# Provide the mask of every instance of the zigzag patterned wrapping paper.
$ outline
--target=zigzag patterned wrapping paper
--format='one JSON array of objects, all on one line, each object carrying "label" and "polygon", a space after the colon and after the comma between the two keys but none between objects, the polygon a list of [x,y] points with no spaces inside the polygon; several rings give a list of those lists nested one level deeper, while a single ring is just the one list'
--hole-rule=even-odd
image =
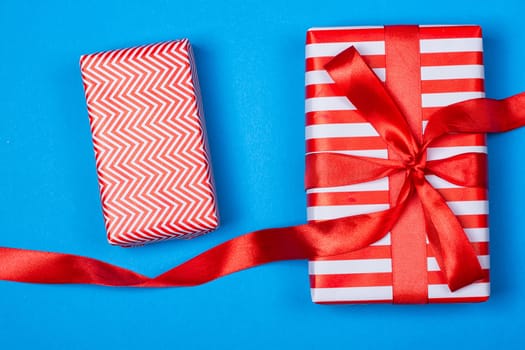
[{"label": "zigzag patterned wrapping paper", "polygon": [[111,244],[126,246],[138,245],[171,238],[191,238],[215,229],[218,224],[216,204],[202,112],[198,82],[190,42],[185,39],[181,40],[82,56],[80,61],[95,152],[102,204],[108,239]]},{"label": "zigzag patterned wrapping paper", "polygon": [[[346,97],[338,95],[329,76],[323,66],[339,53],[353,44],[382,81],[386,80],[384,27],[344,27],[340,28],[316,28],[308,30],[306,50],[306,152],[336,152],[369,157],[388,158],[389,153],[385,144],[371,125],[367,123]],[[429,115],[438,108],[457,102],[484,96],[484,71],[483,67],[481,29],[476,26],[420,26],[421,99],[423,128]],[[316,303],[350,303],[393,302],[393,288],[391,238],[390,234],[372,246],[347,255],[316,260],[309,263],[312,298]],[[387,209],[389,205],[389,177],[376,181],[347,186],[327,188],[315,188],[307,191],[308,221],[324,220]],[[482,268],[488,272],[489,266],[488,244],[489,240],[487,190],[483,188],[462,188],[433,175],[428,175],[427,179],[442,195],[463,226],[478,255]],[[431,250],[427,245],[428,296],[429,302],[449,302],[482,301],[488,299],[490,287],[488,277],[453,293],[448,288]],[[451,135],[429,148],[427,154],[427,160],[444,158],[467,152],[486,152],[485,135]]]}]

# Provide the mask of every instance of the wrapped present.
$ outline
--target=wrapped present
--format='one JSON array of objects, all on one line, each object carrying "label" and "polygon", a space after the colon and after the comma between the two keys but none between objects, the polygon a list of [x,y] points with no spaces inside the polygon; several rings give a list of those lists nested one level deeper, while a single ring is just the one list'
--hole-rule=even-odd
[{"label": "wrapped present", "polygon": [[[461,101],[484,97],[484,77],[481,30],[478,26],[388,26],[374,27],[315,28],[308,30],[306,52],[306,154],[331,153],[386,159],[396,159],[397,155],[349,98],[343,95],[325,66],[338,54],[349,47],[354,47],[382,82],[400,107],[417,142],[422,142],[427,120],[438,109]],[[485,277],[452,293],[436,260],[435,252],[429,244],[425,230],[425,220],[420,203],[410,203],[389,234],[366,248],[339,256],[314,259],[309,264],[312,298],[315,303],[430,302],[450,302],[483,301],[489,297],[489,258],[488,201],[486,188],[459,186],[435,174],[425,174],[426,180],[439,192],[459,221],[477,256]],[[381,211],[392,207],[401,189],[404,174],[396,174],[376,180],[348,185],[314,187],[307,190],[307,215],[310,222]],[[448,158],[467,153],[487,153],[484,134],[457,134],[442,137],[431,144],[426,150],[426,161]],[[320,163],[308,163],[320,178],[333,176],[333,170]]]},{"label": "wrapped present", "polygon": [[151,242],[173,238],[191,238],[215,229],[218,224],[217,212],[197,76],[190,42],[185,39],[175,41],[98,53],[82,56],[80,62],[95,152],[102,204],[108,239],[111,244],[125,246],[140,245]]}]

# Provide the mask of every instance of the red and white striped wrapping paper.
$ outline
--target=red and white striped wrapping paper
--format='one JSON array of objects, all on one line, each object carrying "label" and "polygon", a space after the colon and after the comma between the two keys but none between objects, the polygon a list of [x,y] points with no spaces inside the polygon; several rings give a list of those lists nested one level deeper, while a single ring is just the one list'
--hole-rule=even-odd
[{"label": "red and white striped wrapping paper", "polygon": [[151,242],[173,238],[191,238],[215,229],[218,224],[217,211],[200,98],[199,86],[190,44],[187,39],[99,53],[82,56],[80,62],[95,152],[102,204],[108,239],[111,244],[125,246],[140,245]]},{"label": "red and white striped wrapping paper", "polygon": [[[353,44],[381,80],[386,80],[384,27],[342,27],[338,28],[311,28],[307,34],[306,57],[306,147],[307,153],[320,152],[333,152],[382,158],[388,158],[387,147],[372,126],[357,113],[346,97],[337,95],[333,87],[333,81],[322,67],[335,55]],[[478,26],[420,26],[421,94],[423,121],[423,127],[428,116],[438,108],[457,102],[484,96],[484,75],[481,30]],[[334,258],[309,261],[312,300],[317,303],[365,303],[393,301],[392,268],[390,234],[371,246],[356,252]],[[307,215],[309,221],[324,220],[383,210],[389,208],[389,178],[385,178],[375,181],[347,186],[311,189],[307,191]],[[482,188],[462,188],[433,175],[426,178],[443,195],[452,211],[457,215],[476,251],[482,267],[488,271],[489,267],[488,243],[489,239],[487,190]],[[430,302],[451,302],[482,301],[488,299],[490,287],[488,278],[451,293],[431,251],[427,246],[428,296]],[[428,160],[444,158],[467,152],[487,152],[484,135],[455,135],[439,141],[427,153]]]}]

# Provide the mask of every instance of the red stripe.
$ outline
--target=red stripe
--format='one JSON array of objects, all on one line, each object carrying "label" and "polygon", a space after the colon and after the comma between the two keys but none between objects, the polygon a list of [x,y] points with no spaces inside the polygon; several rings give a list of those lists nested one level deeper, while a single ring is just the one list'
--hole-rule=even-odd
[{"label": "red stripe", "polygon": [[[373,287],[392,286],[392,273],[357,273],[355,274],[340,274],[318,275],[311,275],[309,276],[311,288],[341,288],[364,287]],[[428,284],[446,284],[446,279],[441,271],[428,271]],[[476,282],[480,283],[485,283],[489,282],[488,274],[488,270],[483,270],[487,273],[487,277]]]},{"label": "red stripe", "polygon": [[[389,201],[389,191],[366,191],[364,192],[332,192],[310,193],[307,196],[307,206],[310,207],[319,206],[342,205],[382,204],[387,204]],[[482,188],[452,188],[450,189],[439,189],[438,192],[448,201],[487,200],[487,190]]]},{"label": "red stripe", "polygon": [[319,275],[310,275],[310,284],[311,288],[331,288],[354,287],[369,287],[392,286],[392,273],[361,273],[359,274],[341,274]]},{"label": "red stripe", "polygon": [[447,298],[429,298],[429,302],[432,303],[467,303],[480,302],[484,302],[488,300],[490,298],[487,296],[482,296],[478,297],[467,297]]},{"label": "red stripe", "polygon": [[488,215],[459,215],[455,217],[457,217],[463,228],[484,228],[488,227]]},{"label": "red stripe", "polygon": [[326,111],[310,112],[306,113],[306,125],[326,124],[335,123],[359,123],[367,122],[363,117],[359,111],[353,110],[345,110],[341,111]]},{"label": "red stripe", "polygon": [[[440,271],[429,271],[428,274],[428,283],[431,284],[447,284],[446,278],[445,278],[444,274]],[[489,281],[489,270],[485,269],[484,268],[485,277],[475,282],[478,283],[488,283]]]},{"label": "red stripe", "polygon": [[432,114],[433,114],[437,111],[443,107],[424,107],[422,113],[423,111],[423,120],[428,120]]},{"label": "red stripe", "polygon": [[446,201],[459,201],[480,200],[487,200],[488,194],[486,189],[482,188],[450,188],[448,189],[438,189],[438,192],[443,196]]},{"label": "red stripe", "polygon": [[[369,246],[360,250],[340,255],[333,257],[328,257],[318,258],[314,261],[337,261],[350,260],[373,259],[388,259],[392,257],[390,245],[385,245],[383,246]],[[489,242],[472,242],[471,244],[476,254],[481,256],[485,255],[489,255]],[[425,243],[424,245],[426,250],[425,257],[436,257],[430,245]]]},{"label": "red stripe", "polygon": [[[456,92],[469,92],[473,91],[478,92],[484,92],[484,81],[481,79],[449,79],[445,80],[433,80],[421,81],[421,93],[433,93]],[[306,86],[306,98],[321,97],[328,97],[341,96],[339,92],[335,89],[335,84],[312,84]],[[426,109],[431,109],[427,107]]]},{"label": "red stripe", "polygon": [[445,80],[425,80],[421,82],[421,87],[422,93],[430,93],[453,92],[471,92],[469,91],[483,92],[485,91],[483,79],[449,79]]},{"label": "red stripe", "polygon": [[383,299],[385,300],[371,300],[343,301],[314,301],[314,303],[321,305],[336,305],[365,304],[379,304],[392,303],[392,300],[388,299]]},{"label": "red stripe", "polygon": [[307,195],[307,203],[308,207],[328,205],[348,205],[371,204],[387,204],[389,199],[388,191],[373,191],[371,192],[348,192],[326,193],[311,193]]},{"label": "red stripe", "polygon": [[458,65],[476,65],[474,64],[483,65],[483,54],[480,52],[452,52],[448,53],[444,52],[442,53],[422,53],[420,56],[421,62],[421,66],[435,66]]},{"label": "red stripe", "polygon": [[[473,247],[475,252],[478,256],[481,255],[489,255],[489,243],[487,242],[471,242],[472,247]],[[430,245],[427,245],[427,256],[430,257],[435,257],[435,255]]]},{"label": "red stripe", "polygon": [[374,259],[391,258],[391,249],[389,245],[383,246],[369,246],[359,250],[335,256],[327,257],[319,257],[314,260],[316,261],[337,261],[359,259]]},{"label": "red stripe", "polygon": [[336,92],[335,88],[335,84],[314,84],[310,85],[307,85],[305,89],[306,89],[306,98],[321,97],[333,96],[337,96],[340,95]]},{"label": "red stripe", "polygon": [[384,41],[384,28],[350,29],[335,28],[333,29],[324,29],[320,30],[312,29],[308,30],[306,40],[307,44],[337,42],[374,41]]},{"label": "red stripe", "polygon": [[332,151],[349,150],[369,150],[386,149],[386,145],[383,139],[379,136],[373,136],[371,137],[359,137],[337,138],[331,138],[309,139],[306,142],[306,151],[309,152]]},{"label": "red stripe", "polygon": [[433,142],[432,141],[431,147],[443,147],[466,146],[486,146],[486,138],[485,134],[456,134],[454,135],[448,135],[444,136]]},{"label": "red stripe", "polygon": [[[306,140],[306,146],[307,152],[323,151],[350,150],[381,149],[385,149],[384,142],[380,136],[371,136],[369,137],[339,137],[319,139],[312,139]],[[307,114],[307,125],[313,125],[335,123],[355,123],[364,122],[364,119],[360,116],[359,112],[353,111],[336,111],[332,112],[313,112]],[[487,144],[485,134],[459,134],[455,135],[448,135],[439,139],[431,144],[432,147],[442,147],[469,146],[484,146]]]},{"label": "red stripe", "polygon": [[441,26],[443,27],[435,26],[430,27],[419,27],[420,35],[420,39],[432,39],[455,38],[481,38],[482,36],[481,28],[478,26]]}]

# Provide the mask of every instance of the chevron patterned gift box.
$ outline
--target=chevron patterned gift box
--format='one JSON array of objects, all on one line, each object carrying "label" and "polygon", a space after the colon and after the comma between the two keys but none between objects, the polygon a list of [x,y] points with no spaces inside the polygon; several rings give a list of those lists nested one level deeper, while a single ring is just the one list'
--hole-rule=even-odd
[{"label": "chevron patterned gift box", "polygon": [[[379,158],[390,158],[394,155],[376,131],[345,96],[341,96],[324,65],[346,48],[354,46],[366,62],[390,91],[400,96],[412,94],[416,118],[408,121],[414,135],[421,137],[429,116],[439,108],[458,102],[484,96],[484,77],[481,30],[478,26],[389,26],[383,27],[351,27],[310,29],[307,34],[306,57],[306,151],[310,153],[327,152]],[[461,224],[477,255],[487,277],[455,292],[449,290],[431,247],[425,242],[423,213],[397,224],[387,236],[369,247],[343,256],[318,259],[309,263],[312,298],[316,303],[342,303],[399,302],[415,285],[419,285],[429,302],[482,301],[487,299],[489,294],[488,216],[488,201],[486,188],[466,188],[451,183],[435,175],[427,175],[426,179],[442,196]],[[380,180],[344,186],[307,189],[308,220],[313,221],[330,219],[384,210],[392,206],[397,179],[386,177]],[[485,135],[477,134],[448,135],[429,147],[426,154],[427,160],[442,159],[469,152],[486,153]],[[422,252],[423,270],[415,273],[405,258],[414,243],[415,232],[422,232]],[[405,291],[394,288],[397,281],[405,281]],[[328,176],[328,169],[314,169],[321,176]],[[399,66],[412,65],[403,69],[410,74],[399,74]],[[413,276],[424,279],[422,286]]]},{"label": "chevron patterned gift box", "polygon": [[217,212],[197,76],[189,40],[180,40],[126,49],[116,50],[81,56],[80,62],[92,134],[104,216],[109,242],[114,245],[133,246],[173,238],[191,238],[213,230],[218,226]]}]

